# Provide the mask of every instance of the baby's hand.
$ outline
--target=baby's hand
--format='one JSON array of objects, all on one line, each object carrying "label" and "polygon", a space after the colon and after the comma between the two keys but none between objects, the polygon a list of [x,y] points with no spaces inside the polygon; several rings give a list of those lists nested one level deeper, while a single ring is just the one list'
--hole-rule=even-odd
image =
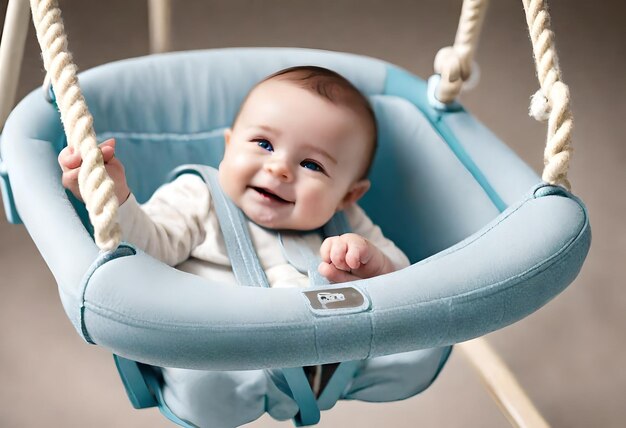
[{"label": "baby's hand", "polygon": [[318,268],[319,272],[328,279],[336,283],[368,278],[391,272],[393,269],[392,264],[388,258],[375,246],[371,242],[359,235],[352,233],[348,233],[340,236],[331,237],[324,240],[320,250],[322,261]]},{"label": "baby's hand", "polygon": [[[103,157],[103,161],[107,172],[115,184],[115,193],[120,204],[126,201],[130,193],[126,180],[124,167],[120,161],[115,157],[115,139],[109,139],[99,145]],[[68,146],[61,151],[58,157],[58,161],[63,172],[62,177],[62,182],[63,186],[72,192],[79,200],[83,200],[78,187],[78,176],[82,162],[82,160],[79,153],[74,151],[74,149]]]}]

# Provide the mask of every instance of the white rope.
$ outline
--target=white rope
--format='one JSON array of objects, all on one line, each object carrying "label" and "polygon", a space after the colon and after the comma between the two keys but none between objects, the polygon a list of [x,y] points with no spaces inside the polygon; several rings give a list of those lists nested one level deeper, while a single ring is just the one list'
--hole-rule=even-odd
[{"label": "white rope", "polygon": [[85,202],[94,231],[95,242],[100,249],[108,251],[113,250],[119,245],[121,235],[117,218],[118,202],[114,192],[114,184],[108,175],[104,166],[101,152],[97,145],[93,124],[93,119],[88,109],[78,83],[77,69],[67,48],[67,38],[57,0],[30,0],[33,19],[42,53],[45,68],[51,79],[69,145],[79,152],[83,160],[78,179],[80,192]]},{"label": "white rope", "polygon": [[570,98],[568,86],[562,82],[560,69],[554,41],[554,34],[550,27],[550,18],[545,0],[523,0],[526,18],[532,43],[537,75],[541,88],[533,95],[530,108],[530,115],[540,121],[548,120],[548,129],[546,145],[544,153],[544,167],[542,178],[545,182],[555,185],[562,185],[569,190],[571,186],[567,178],[567,174],[572,153],[571,140],[573,125],[573,118],[570,107]]},{"label": "white rope", "polygon": [[470,78],[474,54],[476,50],[481,29],[487,7],[488,0],[464,0],[454,45],[440,49],[435,58],[434,65],[435,73],[440,74],[441,78],[435,94],[436,98],[440,101],[447,104],[455,100],[461,91],[464,82]]}]

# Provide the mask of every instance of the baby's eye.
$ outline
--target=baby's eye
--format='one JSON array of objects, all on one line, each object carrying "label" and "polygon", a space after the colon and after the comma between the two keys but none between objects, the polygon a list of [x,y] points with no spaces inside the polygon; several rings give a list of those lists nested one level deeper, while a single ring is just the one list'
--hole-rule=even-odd
[{"label": "baby's eye", "polygon": [[257,140],[253,140],[256,141],[258,146],[262,148],[271,152],[275,151],[274,150],[272,144],[267,140],[263,139],[259,139]]},{"label": "baby's eye", "polygon": [[300,165],[305,168],[311,170],[320,172],[324,172],[324,170],[321,165],[314,161],[308,160],[303,160]]}]

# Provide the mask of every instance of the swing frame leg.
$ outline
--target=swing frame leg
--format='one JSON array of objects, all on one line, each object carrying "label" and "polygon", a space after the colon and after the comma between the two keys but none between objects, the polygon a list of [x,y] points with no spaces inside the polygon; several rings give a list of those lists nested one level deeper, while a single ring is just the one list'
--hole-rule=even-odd
[{"label": "swing frame leg", "polygon": [[486,340],[482,337],[458,344],[454,347],[460,351],[477,373],[488,391],[504,415],[514,427],[523,428],[546,428],[550,426],[533,404],[524,390],[501,358]]},{"label": "swing frame leg", "polygon": [[150,53],[163,53],[171,50],[171,16],[172,4],[171,0],[148,0],[149,26],[150,48]]},{"label": "swing frame leg", "polygon": [[30,12],[30,6],[28,0],[9,0],[6,13],[2,35],[2,42],[0,45],[0,131],[2,130],[10,112],[13,109],[15,101],[25,46],[29,26]]}]

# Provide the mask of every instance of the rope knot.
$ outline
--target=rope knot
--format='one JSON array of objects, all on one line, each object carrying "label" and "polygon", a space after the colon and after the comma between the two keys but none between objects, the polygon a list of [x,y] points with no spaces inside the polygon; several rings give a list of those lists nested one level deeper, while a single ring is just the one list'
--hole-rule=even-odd
[{"label": "rope knot", "polygon": [[448,46],[439,50],[434,61],[434,68],[435,72],[447,78],[449,82],[455,82],[459,79],[463,81],[469,78],[471,71],[471,65],[467,59],[467,55],[460,52],[453,46]]},{"label": "rope knot", "polygon": [[452,102],[459,94],[464,80],[469,77],[469,68],[463,59],[461,54],[452,46],[448,46],[439,50],[434,61],[434,67],[435,73],[440,74],[441,78],[440,82],[434,94],[438,100],[444,103]]}]

